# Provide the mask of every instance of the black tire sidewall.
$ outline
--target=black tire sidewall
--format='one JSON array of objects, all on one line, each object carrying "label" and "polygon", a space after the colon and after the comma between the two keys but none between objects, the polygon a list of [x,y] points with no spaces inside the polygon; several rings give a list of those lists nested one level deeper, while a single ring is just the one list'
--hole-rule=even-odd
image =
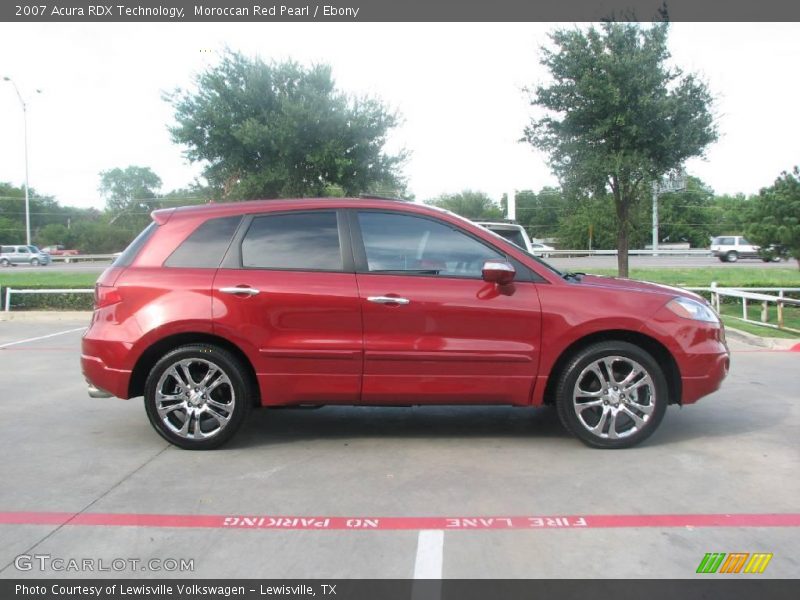
[{"label": "black tire sidewall", "polygon": [[[180,347],[164,355],[151,370],[145,385],[144,402],[148,418],[154,429],[167,441],[181,448],[191,450],[205,450],[217,448],[227,442],[237,431],[244,421],[249,412],[252,401],[251,387],[248,383],[241,361],[229,352],[216,346],[203,344],[194,344]],[[193,440],[180,437],[170,430],[162,423],[156,408],[156,388],[161,375],[177,361],[192,358],[207,360],[223,370],[230,380],[235,394],[236,400],[231,419],[222,431],[210,438],[201,440]]]},{"label": "black tire sidewall", "polygon": [[[624,341],[612,341],[593,344],[580,351],[568,362],[556,387],[556,403],[560,420],[567,430],[591,447],[608,449],[627,448],[638,444],[648,438],[658,427],[665,413],[669,400],[667,383],[662,370],[654,358],[639,346]],[[617,439],[606,439],[595,436],[582,425],[574,410],[572,393],[578,377],[585,367],[596,360],[609,355],[622,356],[636,361],[648,372],[654,384],[656,397],[654,410],[650,419],[641,430],[630,436]]]},{"label": "black tire sidewall", "polygon": [[726,262],[734,262],[738,261],[738,255],[735,251],[731,251],[726,254]]}]

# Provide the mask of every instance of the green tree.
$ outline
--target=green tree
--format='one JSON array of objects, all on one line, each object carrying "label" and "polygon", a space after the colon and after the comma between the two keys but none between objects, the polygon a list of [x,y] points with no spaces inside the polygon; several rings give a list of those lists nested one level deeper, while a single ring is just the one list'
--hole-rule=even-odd
[{"label": "green tree", "polygon": [[164,98],[173,105],[177,124],[170,129],[174,141],[187,147],[185,154],[191,161],[206,163],[204,175],[219,198],[243,199],[325,195],[340,188],[348,195],[366,192],[396,193],[404,188],[398,170],[405,157],[404,153],[390,155],[383,150],[388,134],[398,124],[398,117],[376,99],[349,96],[336,88],[329,66],[321,65],[306,68],[294,62],[268,63],[229,51],[218,65],[198,75],[194,91],[176,90]]},{"label": "green tree", "polygon": [[453,194],[444,194],[436,198],[424,201],[426,204],[445,209],[472,220],[503,220],[503,212],[499,205],[494,202],[486,193],[469,190],[465,190],[461,192]]},{"label": "green tree", "polygon": [[541,85],[531,92],[531,104],[545,110],[547,115],[533,121],[525,130],[525,140],[548,153],[551,166],[565,189],[598,196],[610,191],[615,210],[619,275],[627,277],[632,213],[642,198],[650,198],[651,183],[690,157],[700,155],[708,144],[717,139],[717,133],[710,110],[711,96],[706,86],[695,78],[667,65],[670,56],[667,47],[668,23],[662,22],[645,29],[638,23],[605,22],[598,28],[557,30],[550,35],[556,49],[543,48],[542,64],[548,68],[553,80],[549,85]]},{"label": "green tree", "polygon": [[712,235],[739,235],[743,234],[749,224],[748,217],[754,202],[754,197],[747,197],[742,193],[734,195],[727,195],[717,196],[712,200],[710,210],[712,217],[712,221],[715,225]]},{"label": "green tree", "polygon": [[115,168],[101,172],[99,191],[106,201],[106,208],[113,222],[119,221],[121,226],[129,227],[135,229],[140,228],[149,221],[149,213],[154,209],[159,208],[159,203],[155,201],[162,183],[161,179],[148,167],[129,166],[125,169]]},{"label": "green tree", "polygon": [[[558,231],[561,218],[568,213],[568,206],[564,196],[559,188],[549,187],[543,187],[538,194],[530,190],[523,190],[515,192],[516,216],[516,221],[525,227],[532,238],[541,238],[555,236]],[[507,205],[503,204],[504,211]]]},{"label": "green tree", "polygon": [[793,257],[797,260],[800,268],[800,171],[796,165],[791,172],[783,172],[773,185],[767,188],[763,188],[754,202],[750,216],[751,225],[748,230],[751,241],[765,248],[772,244],[779,244]]},{"label": "green tree", "polygon": [[[716,234],[717,225],[714,220],[713,193],[699,178],[689,176],[686,181],[686,190],[662,194],[659,198],[659,240],[666,242],[689,242],[692,247],[703,248],[708,247],[711,237]],[[642,226],[652,222],[652,204],[647,204],[647,209]]]}]

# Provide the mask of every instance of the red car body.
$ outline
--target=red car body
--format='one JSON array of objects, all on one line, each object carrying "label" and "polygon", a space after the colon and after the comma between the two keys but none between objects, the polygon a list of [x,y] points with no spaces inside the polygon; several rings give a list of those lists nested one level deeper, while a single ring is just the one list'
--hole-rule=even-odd
[{"label": "red car body", "polygon": [[[648,350],[664,371],[671,403],[689,404],[718,389],[729,368],[729,356],[721,324],[681,318],[666,306],[676,296],[703,301],[689,291],[636,281],[595,276],[567,279],[514,245],[451,213],[412,203],[364,199],[300,199],[221,204],[154,211],[156,227],[127,267],[111,266],[98,279],[95,313],[82,341],[82,369],[91,386],[123,399],[142,395],[149,371],[166,350],[190,342],[215,343],[241,358],[258,383],[258,403],[265,406],[321,404],[375,405],[480,404],[540,405],[550,400],[556,378],[576,349],[601,340],[624,340]],[[532,271],[534,281],[517,280],[505,287],[485,280],[372,273],[232,268],[224,263],[218,268],[170,268],[163,265],[175,248],[208,219],[234,215],[323,210],[341,211],[374,210],[422,215],[469,234]],[[372,296],[411,298],[411,304],[374,304],[364,300]],[[219,293],[230,287],[253,287],[265,292],[255,296]]]}]

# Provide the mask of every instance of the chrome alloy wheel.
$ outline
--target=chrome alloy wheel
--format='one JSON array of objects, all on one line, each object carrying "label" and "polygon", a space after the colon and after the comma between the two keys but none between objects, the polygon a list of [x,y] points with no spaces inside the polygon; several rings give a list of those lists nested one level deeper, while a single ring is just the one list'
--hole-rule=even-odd
[{"label": "chrome alloy wheel", "polygon": [[650,419],[655,408],[656,398],[656,387],[650,375],[643,366],[634,360],[621,356],[608,356],[591,363],[582,370],[576,381],[573,391],[573,405],[575,413],[581,425],[592,434],[602,439],[617,439],[627,437],[641,430]]},{"label": "chrome alloy wheel", "polygon": [[159,418],[168,429],[180,437],[192,440],[206,439],[216,435],[225,429],[233,414],[236,398],[233,386],[228,376],[218,365],[206,360],[195,358],[178,360],[165,370],[157,382],[155,404]]}]

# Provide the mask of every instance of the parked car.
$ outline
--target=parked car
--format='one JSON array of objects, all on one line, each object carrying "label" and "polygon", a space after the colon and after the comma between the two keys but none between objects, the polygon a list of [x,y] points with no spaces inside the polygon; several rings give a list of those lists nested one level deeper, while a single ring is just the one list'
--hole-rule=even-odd
[{"label": "parked car", "polygon": [[6,266],[22,264],[26,264],[32,266],[44,266],[50,264],[51,260],[49,255],[39,250],[36,246],[20,245],[4,245],[0,247],[0,266]]},{"label": "parked car", "polygon": [[520,225],[515,223],[501,222],[476,222],[487,229],[508,240],[532,254],[546,258],[550,256],[550,252],[554,251],[554,248],[545,244],[534,242],[530,239],[525,229]]},{"label": "parked car", "polygon": [[79,251],[75,249],[67,249],[62,245],[53,245],[42,248],[42,252],[44,252],[52,256],[77,256],[79,253]]},{"label": "parked car", "polygon": [[735,262],[742,258],[754,258],[769,262],[775,260],[780,260],[780,253],[773,252],[774,246],[770,246],[768,250],[762,250],[759,246],[751,244],[747,239],[742,236],[720,236],[713,238],[710,248],[713,255],[723,262]]},{"label": "parked car", "polygon": [[589,446],[612,448],[632,446],[654,433],[670,404],[689,405],[718,388],[729,369],[729,357],[723,327],[716,313],[700,296],[681,289],[630,280],[560,272],[514,244],[448,211],[402,201],[333,198],[259,201],[163,209],[153,212],[153,221],[97,280],[94,317],[82,340],[82,367],[92,397],[143,398],[153,428],[170,443],[189,449],[214,448],[231,438],[254,406],[492,404],[526,406],[554,404],[564,426]]}]

